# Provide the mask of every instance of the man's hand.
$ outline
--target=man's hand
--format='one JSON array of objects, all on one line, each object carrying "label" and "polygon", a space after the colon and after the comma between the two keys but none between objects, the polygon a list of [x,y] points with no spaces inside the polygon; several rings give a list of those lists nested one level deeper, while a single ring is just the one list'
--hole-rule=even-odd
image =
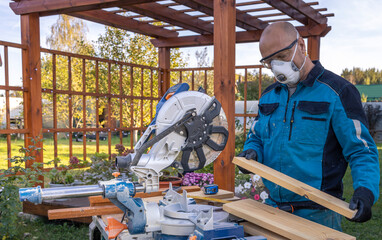
[{"label": "man's hand", "polygon": [[371,208],[373,204],[374,200],[374,196],[372,192],[367,188],[363,187],[358,187],[355,191],[353,196],[349,204],[349,208],[352,210],[358,209],[358,211],[355,216],[351,219],[349,219],[350,221],[359,222],[365,222],[371,219],[372,213]]},{"label": "man's hand", "polygon": [[[237,155],[239,157],[244,157],[249,160],[253,160],[257,161],[258,157],[257,159],[257,153],[256,151],[252,149],[248,149],[248,150],[242,152]],[[238,165],[239,170],[243,173],[246,174],[248,174],[253,173],[249,171],[239,166]]]},{"label": "man's hand", "polygon": [[249,160],[252,160],[250,159],[257,161],[257,153],[256,151],[252,149],[248,149],[248,150],[242,152],[237,155],[239,157],[244,157]]}]

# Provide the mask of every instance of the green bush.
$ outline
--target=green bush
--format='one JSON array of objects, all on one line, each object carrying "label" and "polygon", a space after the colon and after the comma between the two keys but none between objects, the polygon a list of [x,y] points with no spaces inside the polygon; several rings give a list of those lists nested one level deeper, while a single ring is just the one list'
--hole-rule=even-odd
[{"label": "green bush", "polygon": [[32,161],[36,158],[33,155],[42,149],[35,146],[42,140],[36,139],[32,139],[33,146],[31,145],[26,148],[22,146],[19,150],[19,155],[8,159],[11,163],[11,167],[0,172],[0,186],[3,186],[0,190],[0,237],[3,239],[15,238],[16,231],[19,222],[18,213],[21,211],[22,207],[18,197],[18,191],[19,187],[30,187],[43,182],[38,178],[43,175],[42,168],[42,164],[36,162],[29,168],[23,168],[28,161]]}]

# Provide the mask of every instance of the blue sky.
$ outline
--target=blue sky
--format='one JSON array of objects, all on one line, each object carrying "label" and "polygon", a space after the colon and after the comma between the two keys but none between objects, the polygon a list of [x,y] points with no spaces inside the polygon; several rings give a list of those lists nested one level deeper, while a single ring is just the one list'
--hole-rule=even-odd
[{"label": "blue sky", "polygon": [[[321,41],[321,63],[328,69],[338,74],[345,68],[359,67],[366,68],[374,67],[382,69],[382,62],[379,58],[379,53],[382,53],[382,2],[379,0],[319,0],[319,5],[314,8],[328,8],[328,13],[334,13],[335,17],[329,18],[329,24],[333,29]],[[2,0],[0,3],[0,40],[15,42],[20,42],[20,25],[19,16],[15,15],[8,5],[10,1]],[[257,64],[260,57],[257,43],[249,44],[237,44],[236,49],[236,65],[244,65]],[[41,45],[45,47],[45,40],[50,30],[50,26],[56,21],[57,17],[44,17],[40,19]],[[99,34],[103,32],[103,25],[87,22],[89,30],[88,39],[95,40]],[[190,56],[190,67],[196,66],[195,51],[202,48],[185,48],[181,50]],[[213,48],[208,46],[209,58],[211,62],[213,58]]]}]

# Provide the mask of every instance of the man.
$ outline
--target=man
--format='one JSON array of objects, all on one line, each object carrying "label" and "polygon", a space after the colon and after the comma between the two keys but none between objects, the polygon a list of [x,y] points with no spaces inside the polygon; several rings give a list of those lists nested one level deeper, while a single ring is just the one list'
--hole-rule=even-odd
[{"label": "man", "polygon": [[[272,168],[334,196],[342,199],[343,188],[342,179],[349,163],[353,180],[354,194],[350,202],[350,209],[358,209],[358,213],[351,221],[362,222],[368,221],[371,217],[371,208],[378,198],[379,194],[379,167],[378,152],[375,144],[369,133],[366,117],[362,107],[359,93],[353,85],[339,76],[323,68],[319,61],[312,62],[306,52],[305,43],[291,23],[279,22],[270,25],[264,30],[260,39],[260,51],[262,55],[261,63],[273,72],[277,81],[266,89],[263,93],[259,103],[259,114],[251,128],[244,146],[244,151],[238,155],[258,161]],[[264,179],[264,183],[270,192],[267,204],[292,212],[297,215],[341,231],[341,219],[340,215],[279,186]]]}]

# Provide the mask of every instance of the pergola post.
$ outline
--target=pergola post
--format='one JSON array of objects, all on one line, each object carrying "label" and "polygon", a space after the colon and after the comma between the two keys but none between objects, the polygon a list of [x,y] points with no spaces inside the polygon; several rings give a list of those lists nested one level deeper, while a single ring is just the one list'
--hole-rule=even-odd
[{"label": "pergola post", "polygon": [[228,123],[229,138],[226,147],[214,163],[214,175],[215,183],[219,185],[219,188],[233,191],[234,189],[235,169],[232,161],[235,151],[235,119],[234,115],[235,111],[235,50],[236,34],[235,30],[236,14],[235,0],[214,0],[214,93],[216,98],[220,101],[227,117]]},{"label": "pergola post", "polygon": [[170,48],[168,47],[162,47],[158,48],[158,64],[161,71],[160,74],[161,74],[160,81],[160,95],[163,96],[166,92],[167,90],[170,86]]},{"label": "pergola post", "polygon": [[314,60],[319,60],[320,56],[320,36],[309,36],[308,39],[308,53],[311,59]]},{"label": "pergola post", "polygon": [[[22,57],[23,71],[23,85],[28,91],[24,92],[24,116],[25,128],[29,130],[25,137],[25,146],[27,147],[32,144],[31,139],[42,139],[42,108],[41,73],[40,46],[39,13],[31,13],[33,14],[21,15],[21,42],[27,46],[27,50],[23,51]],[[36,146],[42,149],[37,152],[31,153],[35,158],[35,160],[26,162],[26,168],[31,167],[34,162],[43,162],[43,152],[42,148],[43,146],[42,141],[39,141]],[[39,180],[43,180],[42,176]]]}]

